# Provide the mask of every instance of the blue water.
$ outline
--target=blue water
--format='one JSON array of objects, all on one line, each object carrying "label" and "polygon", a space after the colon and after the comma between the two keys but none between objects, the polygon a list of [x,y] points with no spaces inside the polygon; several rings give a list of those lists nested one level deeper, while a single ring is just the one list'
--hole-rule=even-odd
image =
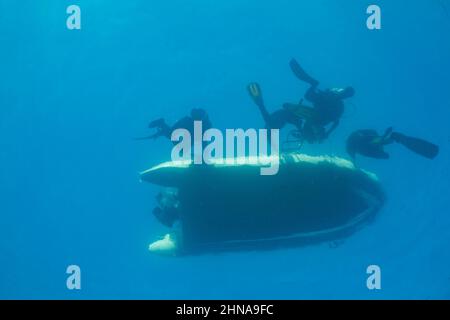
[{"label": "blue water", "polygon": [[[448,0],[347,1],[327,0],[314,1],[284,0],[171,1],[5,0],[0,2],[0,200],[0,298],[54,298],[71,299],[92,298],[159,299],[270,298],[444,299],[450,298],[449,132],[450,104],[450,21]],[[192,107],[206,107],[215,128],[261,128],[262,119],[244,89],[250,80],[261,83],[267,104],[272,111],[286,101],[297,102],[308,87],[293,77],[287,63],[294,56],[326,87],[351,84],[358,92],[347,108],[338,130],[322,145],[307,145],[302,150],[309,154],[330,154],[346,157],[344,141],[354,129],[371,128],[381,131],[392,125],[399,131],[433,141],[441,146],[441,153],[433,162],[415,155],[400,146],[389,146],[390,161],[361,158],[359,165],[378,174],[389,198],[377,220],[332,249],[327,243],[307,247],[272,251],[228,253],[173,258],[151,255],[147,249],[148,244],[167,232],[151,215],[158,187],[139,182],[138,172],[170,158],[171,143],[165,139],[138,143],[131,138],[151,133],[146,128],[148,121],[163,116],[171,122],[187,114]],[[366,7],[373,2],[382,8],[382,30],[370,31],[366,28]],[[76,3],[82,9],[82,30],[66,29],[66,6]],[[71,291],[66,288],[66,266],[78,264],[82,271],[82,289]],[[366,268],[373,263],[382,269],[382,290],[368,290]]]}]

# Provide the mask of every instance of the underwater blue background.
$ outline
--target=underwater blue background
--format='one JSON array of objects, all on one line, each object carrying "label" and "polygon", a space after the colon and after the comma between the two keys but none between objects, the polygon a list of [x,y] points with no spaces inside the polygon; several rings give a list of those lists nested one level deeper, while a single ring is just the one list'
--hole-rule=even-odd
[{"label": "underwater blue background", "polygon": [[[45,0],[0,0],[0,238],[0,298],[37,298],[214,299],[218,298],[279,299],[383,299],[450,298],[449,126],[450,112],[450,32],[449,2],[445,0],[386,1],[288,0],[167,1]],[[308,87],[293,76],[287,64],[294,56],[324,87],[351,85],[357,90],[337,131],[322,145],[305,145],[303,151],[309,154],[330,154],[346,157],[344,143],[350,131],[363,128],[383,130],[390,125],[404,133],[430,140],[440,145],[442,153],[433,161],[419,157],[399,146],[389,146],[390,161],[361,158],[358,165],[379,175],[389,199],[375,221],[334,248],[327,243],[285,250],[212,254],[189,257],[159,257],[148,253],[147,245],[168,231],[151,216],[158,187],[140,182],[138,172],[170,158],[171,143],[166,140],[136,142],[133,137],[149,134],[147,122],[162,116],[172,122],[187,114],[192,107],[206,107],[215,128],[263,128],[261,116],[246,94],[245,85],[252,80],[261,84],[268,107],[273,111],[286,101],[297,102]],[[366,7],[374,2],[382,7],[382,30],[370,32],[366,27]],[[366,267],[374,263],[382,268],[382,291],[369,291],[366,286]],[[82,31],[66,29],[66,7],[72,3],[82,7]],[[81,266],[82,290],[69,291],[66,287],[66,267],[72,263]]]}]

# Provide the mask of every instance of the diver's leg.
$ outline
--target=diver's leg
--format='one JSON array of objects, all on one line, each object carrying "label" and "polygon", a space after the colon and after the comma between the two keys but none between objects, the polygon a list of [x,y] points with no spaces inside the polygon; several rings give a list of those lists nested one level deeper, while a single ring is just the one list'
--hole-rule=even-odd
[{"label": "diver's leg", "polygon": [[166,125],[164,118],[161,118],[154,120],[149,123],[148,127],[152,129],[153,128],[158,128],[162,126]]},{"label": "diver's leg", "polygon": [[360,154],[364,154],[363,155],[377,159],[389,159],[390,157],[390,155],[386,152],[384,150],[382,145],[378,145],[366,150]]},{"label": "diver's leg", "polygon": [[170,140],[171,131],[172,131],[163,118],[160,118],[149,123],[148,127],[152,129],[156,127],[158,131],[154,134],[146,138],[150,139],[159,138],[157,137],[163,136],[168,137]]},{"label": "diver's leg", "polygon": [[389,154],[382,149],[378,149],[374,150],[367,150],[363,152],[360,152],[360,154],[364,155],[364,156],[376,159],[388,159],[390,158]]},{"label": "diver's leg", "polygon": [[247,87],[248,93],[249,91],[250,96],[254,102],[258,107],[263,118],[266,124],[266,126],[270,127],[271,119],[271,117],[265,106],[261,90],[259,84],[255,83],[250,83]]},{"label": "diver's leg", "polygon": [[290,67],[296,77],[301,80],[308,83],[313,87],[317,87],[319,83],[319,82],[306,73],[305,71],[299,64],[295,59],[291,59],[290,63]]},{"label": "diver's leg", "polygon": [[317,86],[311,86],[306,92],[304,98],[311,102],[315,102],[317,99],[318,95],[317,90]]},{"label": "diver's leg", "polygon": [[[152,129],[155,128],[157,129],[157,132],[151,135],[143,137],[134,138],[134,140],[147,140],[159,138],[161,136],[167,136],[167,132],[171,130],[170,129],[163,118],[159,118],[149,123],[148,127]],[[169,137],[170,139],[170,134]]]},{"label": "diver's leg", "polygon": [[269,115],[268,123],[266,120],[266,122],[270,128],[275,129],[282,129],[286,124],[290,123],[290,121],[292,117],[292,115],[288,110],[284,109],[280,109]]},{"label": "diver's leg", "polygon": [[271,127],[273,125],[271,125],[273,121],[272,122],[271,116],[268,112],[264,105],[258,105],[258,107],[262,116],[267,127]]}]

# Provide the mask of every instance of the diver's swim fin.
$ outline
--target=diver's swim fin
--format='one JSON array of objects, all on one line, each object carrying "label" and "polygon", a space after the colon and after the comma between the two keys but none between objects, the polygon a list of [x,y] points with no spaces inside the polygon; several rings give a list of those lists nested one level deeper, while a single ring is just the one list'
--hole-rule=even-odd
[{"label": "diver's swim fin", "polygon": [[260,107],[264,107],[264,101],[262,96],[262,92],[258,83],[250,83],[247,87],[247,89],[252,99],[256,105]]},{"label": "diver's swim fin", "polygon": [[439,146],[425,140],[417,138],[407,136],[397,132],[392,132],[391,136],[393,140],[401,144],[410,150],[424,157],[431,159],[435,158],[439,152]]},{"label": "diver's swim fin", "polygon": [[298,117],[307,120],[313,120],[316,114],[316,112],[313,108],[300,104],[284,103],[283,108],[289,111]]},{"label": "diver's swim fin", "polygon": [[301,80],[310,84],[311,86],[315,87],[320,83],[305,72],[305,71],[299,64],[295,59],[291,59],[290,63],[290,67],[296,77]]}]

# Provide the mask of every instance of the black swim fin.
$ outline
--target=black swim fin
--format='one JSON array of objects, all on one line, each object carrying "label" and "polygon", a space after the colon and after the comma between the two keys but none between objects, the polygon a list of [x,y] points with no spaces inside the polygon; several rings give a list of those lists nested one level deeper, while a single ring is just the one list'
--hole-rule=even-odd
[{"label": "black swim fin", "polygon": [[262,92],[258,83],[250,83],[247,87],[247,89],[252,99],[257,106],[264,108],[264,101],[262,96]]},{"label": "black swim fin", "polygon": [[292,59],[289,64],[291,69],[296,77],[301,80],[310,84],[311,86],[315,87],[320,83],[305,72],[305,71],[299,64],[295,59]]},{"label": "black swim fin", "polygon": [[401,144],[410,150],[420,155],[429,159],[433,159],[438,155],[439,151],[439,146],[425,140],[417,138],[407,136],[397,132],[392,132],[391,136],[394,141]]}]

